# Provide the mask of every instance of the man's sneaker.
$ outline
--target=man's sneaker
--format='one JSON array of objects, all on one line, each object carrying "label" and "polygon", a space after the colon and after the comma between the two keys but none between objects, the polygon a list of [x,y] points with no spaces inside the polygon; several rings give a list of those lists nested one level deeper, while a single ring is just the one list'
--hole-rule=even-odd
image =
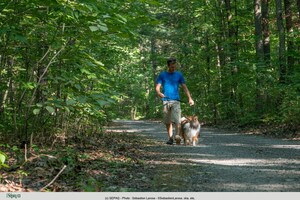
[{"label": "man's sneaker", "polygon": [[173,145],[173,139],[171,137],[166,143],[166,144]]}]

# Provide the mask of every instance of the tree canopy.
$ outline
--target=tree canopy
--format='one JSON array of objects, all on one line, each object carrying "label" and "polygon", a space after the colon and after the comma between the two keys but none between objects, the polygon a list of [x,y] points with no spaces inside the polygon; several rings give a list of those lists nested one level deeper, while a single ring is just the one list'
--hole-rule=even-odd
[{"label": "tree canopy", "polygon": [[[157,0],[122,1],[116,0],[2,0],[0,4],[0,137],[7,140],[16,139],[23,141],[43,141],[56,134],[63,133],[69,135],[82,133],[91,134],[100,131],[105,123],[112,119],[121,118],[159,118],[161,114],[161,105],[154,89],[155,80],[159,72],[166,69],[166,59],[171,56],[176,57],[180,65],[180,69],[186,78],[188,86],[196,103],[196,112],[200,119],[210,123],[234,123],[240,126],[262,124],[285,124],[297,129],[300,122],[300,93],[299,49],[300,45],[299,24],[299,1],[280,0],[274,1],[262,0],[246,1],[214,0],[210,1],[202,0],[183,1]],[[190,108],[183,104],[183,112],[190,113]]]}]

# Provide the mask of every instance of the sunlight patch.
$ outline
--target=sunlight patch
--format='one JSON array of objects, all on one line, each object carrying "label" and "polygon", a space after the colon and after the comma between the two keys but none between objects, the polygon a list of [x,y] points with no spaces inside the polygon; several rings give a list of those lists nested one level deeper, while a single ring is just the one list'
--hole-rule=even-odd
[{"label": "sunlight patch", "polygon": [[300,149],[300,145],[272,145],[271,147],[275,148],[284,149]]},{"label": "sunlight patch", "polygon": [[233,159],[221,160],[203,159],[188,159],[191,161],[199,163],[211,164],[229,166],[273,166],[284,165],[287,163],[291,164],[292,163],[298,165],[300,164],[300,160],[294,161],[293,161],[286,159],[274,159],[268,160],[270,159]]}]

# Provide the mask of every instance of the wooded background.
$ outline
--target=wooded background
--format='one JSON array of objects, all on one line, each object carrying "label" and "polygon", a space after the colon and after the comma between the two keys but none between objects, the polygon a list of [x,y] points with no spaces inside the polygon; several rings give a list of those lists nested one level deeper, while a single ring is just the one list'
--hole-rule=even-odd
[{"label": "wooded background", "polygon": [[[272,126],[282,124],[297,128],[300,123],[300,0],[256,0],[250,1],[244,0],[117,0],[1,0],[0,8],[0,141],[30,141],[31,143],[51,140],[58,135],[62,137],[78,134],[87,136],[100,131],[105,123],[112,119],[122,119],[161,118],[161,103],[155,94],[154,85],[158,73],[166,69],[166,59],[171,56],[178,59],[178,70],[182,72],[186,79],[188,87],[196,104],[195,111],[201,120],[215,124],[236,124],[241,126],[266,124]],[[182,103],[183,113],[192,113],[191,107]],[[186,96],[182,94],[182,101],[187,102]]]}]

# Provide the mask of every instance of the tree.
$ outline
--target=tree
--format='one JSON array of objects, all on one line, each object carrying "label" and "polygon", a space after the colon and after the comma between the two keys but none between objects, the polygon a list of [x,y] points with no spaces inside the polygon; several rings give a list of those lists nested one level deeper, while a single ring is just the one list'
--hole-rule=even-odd
[{"label": "tree", "polygon": [[289,83],[290,81],[290,77],[293,73],[294,63],[294,50],[293,31],[293,24],[292,15],[293,17],[292,8],[292,2],[289,0],[284,0],[285,19],[286,24],[285,29],[286,27],[286,35],[287,45],[286,43],[287,49],[287,66],[286,73],[288,81]]},{"label": "tree", "polygon": [[282,4],[282,0],[276,0],[276,16],[277,24],[279,39],[278,56],[279,70],[280,74],[279,79],[280,83],[285,83],[286,81],[286,71],[285,52],[285,32],[283,20],[283,13]]},{"label": "tree", "polygon": [[263,50],[264,60],[268,68],[269,67],[270,67],[271,58],[270,45],[270,39],[269,22],[269,0],[262,0],[262,26],[263,44]]}]

